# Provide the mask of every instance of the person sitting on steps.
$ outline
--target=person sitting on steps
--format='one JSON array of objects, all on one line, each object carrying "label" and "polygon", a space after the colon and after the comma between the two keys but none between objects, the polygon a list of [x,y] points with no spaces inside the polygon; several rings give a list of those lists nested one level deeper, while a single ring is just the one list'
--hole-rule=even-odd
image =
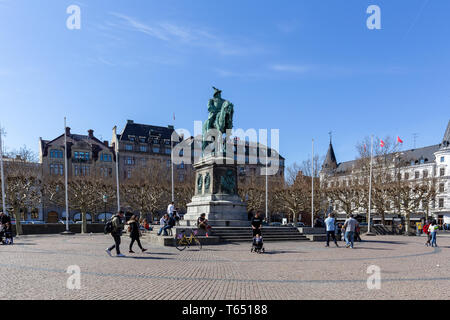
[{"label": "person sitting on steps", "polygon": [[197,220],[197,226],[200,230],[201,229],[205,230],[206,236],[207,237],[209,237],[208,231],[212,228],[211,227],[208,223],[208,221],[206,218],[206,214],[204,213],[203,212]]}]

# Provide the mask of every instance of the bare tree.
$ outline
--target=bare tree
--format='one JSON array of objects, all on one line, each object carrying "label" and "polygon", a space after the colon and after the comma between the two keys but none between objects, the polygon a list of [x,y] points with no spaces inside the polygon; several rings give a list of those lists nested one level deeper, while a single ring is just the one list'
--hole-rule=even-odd
[{"label": "bare tree", "polygon": [[19,235],[23,234],[22,226],[21,224],[22,216],[21,212],[27,212],[29,208],[38,206],[41,201],[41,192],[40,188],[41,180],[41,172],[39,164],[34,162],[35,158],[34,153],[25,147],[24,147],[18,152],[11,152],[8,157],[4,159],[5,165],[5,186],[6,202],[12,209],[13,215],[16,221],[16,234]]}]

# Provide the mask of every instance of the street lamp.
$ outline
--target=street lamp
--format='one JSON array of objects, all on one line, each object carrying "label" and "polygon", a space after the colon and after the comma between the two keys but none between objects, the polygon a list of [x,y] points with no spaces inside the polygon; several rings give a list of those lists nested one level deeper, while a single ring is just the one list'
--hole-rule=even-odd
[{"label": "street lamp", "polygon": [[103,198],[104,206],[104,217],[103,222],[106,223],[106,206],[108,199],[108,197],[105,193],[102,198]]}]

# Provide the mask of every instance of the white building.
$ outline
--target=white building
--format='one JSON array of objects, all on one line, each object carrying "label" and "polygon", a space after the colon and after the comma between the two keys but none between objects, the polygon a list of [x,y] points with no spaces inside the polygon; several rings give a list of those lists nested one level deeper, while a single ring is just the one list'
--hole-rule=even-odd
[{"label": "white building", "polygon": [[[427,212],[438,221],[439,224],[446,223],[450,224],[450,120],[441,143],[421,148],[403,151],[387,155],[392,164],[395,160],[398,165],[388,165],[392,171],[391,174],[396,175],[400,180],[413,182],[420,179],[428,179],[434,177],[436,181],[437,193],[435,199],[428,204],[422,204],[419,210],[415,214],[411,216],[411,225],[425,217],[425,213]],[[339,185],[343,186],[356,179],[369,179],[368,175],[362,176],[356,160],[339,163],[337,162],[331,141],[329,147],[320,175],[320,179],[322,183]],[[339,203],[330,203],[330,209],[337,213],[338,219],[344,219],[346,215]],[[391,224],[392,219],[399,216],[399,212],[395,212],[394,208],[385,214],[387,224]],[[371,212],[375,223],[381,219],[378,214],[376,206],[372,204],[372,208]],[[366,216],[367,209],[360,208],[356,208],[354,213]]]}]

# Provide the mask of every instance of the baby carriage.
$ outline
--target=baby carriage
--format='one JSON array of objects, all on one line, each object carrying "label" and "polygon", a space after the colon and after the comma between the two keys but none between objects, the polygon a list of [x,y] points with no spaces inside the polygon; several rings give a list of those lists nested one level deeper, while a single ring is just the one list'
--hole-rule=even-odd
[{"label": "baby carriage", "polygon": [[253,238],[251,252],[260,253],[264,253],[265,251],[264,247],[263,246],[263,239],[261,235],[258,234]]}]

